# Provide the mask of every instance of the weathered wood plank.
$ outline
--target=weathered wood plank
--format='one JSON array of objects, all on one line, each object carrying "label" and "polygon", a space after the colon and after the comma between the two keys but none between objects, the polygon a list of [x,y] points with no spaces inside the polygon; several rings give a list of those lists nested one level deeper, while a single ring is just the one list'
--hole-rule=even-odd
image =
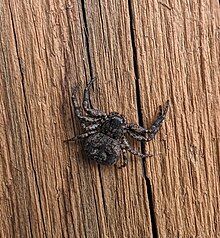
[{"label": "weathered wood plank", "polygon": [[165,4],[161,2],[149,1],[132,1],[134,37],[137,53],[137,65],[140,79],[141,105],[143,109],[143,116],[145,126],[150,122],[145,117],[153,113],[158,102],[162,102],[167,98],[171,98],[171,104],[170,117],[157,140],[150,146],[150,150],[162,155],[149,160],[146,164],[148,174],[152,184],[155,211],[159,237],[218,237],[220,232],[219,225],[220,214],[219,207],[219,107],[219,8],[217,1],[176,1]]},{"label": "weathered wood plank", "polygon": [[[219,81],[219,10],[217,1],[164,3],[152,1],[98,1],[94,0],[82,1],[30,1],[24,0],[15,2],[3,0],[0,13],[0,47],[1,73],[0,90],[1,94],[0,139],[0,183],[0,228],[2,237],[208,237],[216,237],[220,234],[219,217]],[[164,102],[168,98],[172,100],[169,118],[154,142],[146,147],[157,155],[146,161],[130,156],[128,167],[122,170],[112,167],[98,166],[84,157],[80,143],[66,145],[63,140],[83,132],[72,111],[70,98],[72,85],[78,85],[80,100],[85,83],[93,76],[98,77],[92,95],[95,106],[107,112],[117,111],[125,115],[129,122],[138,122],[149,125],[154,116],[158,105]],[[132,145],[141,150],[140,145],[131,141]]]}]

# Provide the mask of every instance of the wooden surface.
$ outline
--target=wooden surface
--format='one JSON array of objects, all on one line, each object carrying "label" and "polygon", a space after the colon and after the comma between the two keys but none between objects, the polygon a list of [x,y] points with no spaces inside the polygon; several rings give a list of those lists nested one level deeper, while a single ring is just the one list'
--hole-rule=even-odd
[{"label": "wooden surface", "polygon": [[[0,70],[1,74],[0,87],[0,185],[0,237],[89,237],[172,237],[220,237],[220,165],[219,141],[220,103],[219,99],[220,51],[220,8],[217,0],[189,1],[159,1],[131,0],[127,1],[67,0],[47,1],[39,0],[25,0],[13,1],[3,0],[0,6]],[[78,85],[80,99],[86,82],[93,76],[98,77],[92,95],[95,106],[107,112],[117,111],[125,115],[128,121],[143,124],[146,128],[152,122],[159,105],[170,99],[171,105],[166,122],[154,140],[145,147],[156,156],[143,161],[137,157],[129,156],[129,165],[121,171],[114,167],[105,167],[86,160],[80,143],[65,145],[62,141],[83,131],[71,108],[71,86]],[[135,148],[141,150],[140,142],[130,141]]]}]

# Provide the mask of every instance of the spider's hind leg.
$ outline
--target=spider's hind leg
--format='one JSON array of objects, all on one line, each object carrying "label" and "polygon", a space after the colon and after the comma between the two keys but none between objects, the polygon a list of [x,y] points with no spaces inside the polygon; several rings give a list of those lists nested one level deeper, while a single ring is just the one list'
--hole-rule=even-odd
[{"label": "spider's hind leg", "polygon": [[87,85],[84,91],[83,106],[84,109],[90,116],[95,117],[105,117],[106,115],[105,113],[97,109],[93,108],[92,109],[90,98],[90,92],[89,92],[91,87],[93,83],[96,79],[97,78],[92,78]]}]

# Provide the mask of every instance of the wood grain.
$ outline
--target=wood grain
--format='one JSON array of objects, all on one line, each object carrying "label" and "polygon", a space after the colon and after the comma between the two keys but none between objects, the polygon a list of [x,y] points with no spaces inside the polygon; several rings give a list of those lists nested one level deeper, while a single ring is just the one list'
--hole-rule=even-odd
[{"label": "wood grain", "polygon": [[[55,1],[29,0],[11,1],[3,0],[0,6],[0,69],[1,73],[0,88],[0,112],[0,237],[145,237],[220,237],[220,187],[219,139],[220,105],[219,95],[220,55],[219,32],[220,14],[218,0],[188,1],[146,1],[142,0],[122,1],[72,0],[68,1],[60,0]],[[77,84],[79,97],[82,100],[82,91],[89,79],[96,76],[97,80],[92,93],[93,105],[107,112],[116,111],[125,115],[128,121],[139,123],[147,127],[154,119],[158,106],[170,98],[171,104],[167,120],[153,142],[145,146],[131,140],[132,146],[141,151],[149,151],[156,155],[144,161],[129,154],[129,165],[120,171],[115,167],[100,166],[86,159],[80,143],[64,144],[64,140],[82,132],[82,128],[74,115],[71,104],[71,87]]]}]

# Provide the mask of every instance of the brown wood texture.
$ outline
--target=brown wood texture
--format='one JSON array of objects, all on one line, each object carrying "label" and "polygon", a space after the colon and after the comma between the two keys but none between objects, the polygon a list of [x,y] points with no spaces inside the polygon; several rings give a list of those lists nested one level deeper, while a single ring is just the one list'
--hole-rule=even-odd
[{"label": "brown wood texture", "polygon": [[[95,237],[172,237],[220,237],[220,155],[219,151],[220,93],[219,86],[220,64],[220,12],[218,0],[187,1],[181,0],[167,1],[125,0],[77,0],[24,0],[14,1],[2,0],[0,7],[0,104],[0,237],[6,238],[13,237]],[[146,128],[153,120],[159,105],[170,99],[171,105],[166,121],[154,140],[146,145],[146,150],[156,155],[145,160],[129,155],[128,167],[120,170],[115,167],[99,166],[95,163],[86,159],[82,150],[82,143],[64,144],[64,140],[83,131],[73,112],[70,99],[72,86],[77,84],[80,100],[86,83],[93,76],[98,77],[92,93],[93,104],[105,112],[117,111],[125,116],[129,122],[142,123]],[[131,140],[131,144],[137,149],[144,150],[138,142]]]}]

